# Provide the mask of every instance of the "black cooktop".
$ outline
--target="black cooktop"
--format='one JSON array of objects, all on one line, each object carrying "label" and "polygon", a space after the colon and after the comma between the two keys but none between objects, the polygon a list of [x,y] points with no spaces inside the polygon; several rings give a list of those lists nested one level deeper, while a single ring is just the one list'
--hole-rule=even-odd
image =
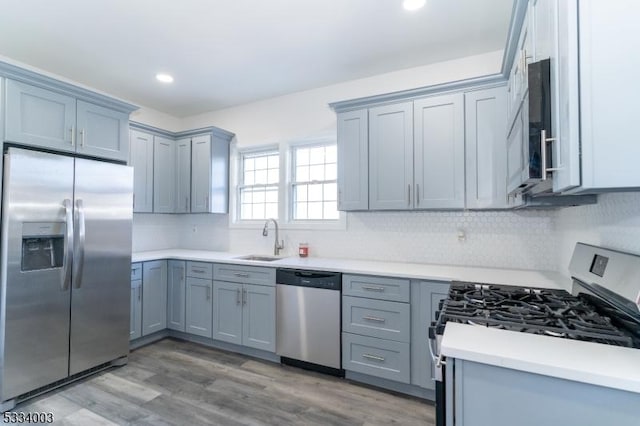
[{"label": "black cooktop", "polygon": [[628,330],[616,318],[609,316],[605,308],[599,305],[595,297],[586,294],[575,296],[563,290],[519,287],[465,282],[453,282],[450,288],[449,297],[441,303],[440,309],[432,328],[436,334],[442,334],[446,323],[450,321],[488,327],[615,345],[630,347],[640,347],[640,339],[633,332]]}]

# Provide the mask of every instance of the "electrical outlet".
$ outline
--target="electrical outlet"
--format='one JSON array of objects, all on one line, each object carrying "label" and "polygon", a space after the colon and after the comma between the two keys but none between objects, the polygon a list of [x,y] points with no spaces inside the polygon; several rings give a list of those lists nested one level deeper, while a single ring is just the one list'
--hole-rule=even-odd
[{"label": "electrical outlet", "polygon": [[463,230],[465,229],[458,229],[457,232],[457,238],[459,242],[462,242],[466,241],[466,232]]}]

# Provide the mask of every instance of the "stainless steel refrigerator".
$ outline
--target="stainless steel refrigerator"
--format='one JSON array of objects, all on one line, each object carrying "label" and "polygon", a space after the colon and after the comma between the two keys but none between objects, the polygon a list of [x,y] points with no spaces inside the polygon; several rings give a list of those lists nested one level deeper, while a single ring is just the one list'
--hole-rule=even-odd
[{"label": "stainless steel refrigerator", "polygon": [[16,398],[86,371],[126,357],[129,350],[129,323],[133,169],[123,165],[10,147],[5,153],[2,204],[0,314],[0,400],[3,410],[10,409]]}]

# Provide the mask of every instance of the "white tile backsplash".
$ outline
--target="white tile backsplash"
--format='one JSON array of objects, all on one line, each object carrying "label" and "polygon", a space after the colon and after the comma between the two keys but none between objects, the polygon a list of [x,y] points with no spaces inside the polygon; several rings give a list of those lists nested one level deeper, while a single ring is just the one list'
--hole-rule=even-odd
[{"label": "white tile backsplash", "polygon": [[132,248],[134,252],[138,251],[166,249],[179,247],[180,240],[179,238],[182,231],[180,226],[179,217],[175,215],[159,214],[143,214],[137,213],[133,215],[133,239]]}]

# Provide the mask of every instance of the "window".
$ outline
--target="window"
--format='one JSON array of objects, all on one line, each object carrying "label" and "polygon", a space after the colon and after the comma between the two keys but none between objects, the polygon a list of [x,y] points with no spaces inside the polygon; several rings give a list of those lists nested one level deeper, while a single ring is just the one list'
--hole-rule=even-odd
[{"label": "window", "polygon": [[292,203],[292,211],[291,216],[293,220],[336,220],[340,218],[337,208],[337,148],[335,143],[292,147],[292,193],[291,197]]},{"label": "window", "polygon": [[239,220],[257,220],[271,218],[278,218],[279,166],[279,151],[269,150],[271,151],[252,152],[242,153],[240,157],[240,167],[238,191],[239,209]]}]

